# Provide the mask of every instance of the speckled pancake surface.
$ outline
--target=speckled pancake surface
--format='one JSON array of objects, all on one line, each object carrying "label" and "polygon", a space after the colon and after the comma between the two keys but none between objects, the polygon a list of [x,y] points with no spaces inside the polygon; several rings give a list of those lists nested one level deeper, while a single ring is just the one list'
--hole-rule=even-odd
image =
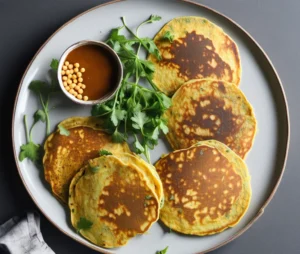
[{"label": "speckled pancake surface", "polygon": [[103,149],[111,151],[112,153],[117,152],[130,152],[128,145],[125,143],[121,144],[113,143],[111,137],[101,129],[101,122],[99,119],[92,117],[73,117],[65,120],[59,124],[70,132],[69,136],[61,135],[58,130],[51,134],[46,141],[44,146],[45,154],[43,159],[44,171],[46,180],[50,183],[53,192],[59,199],[65,203],[67,203],[68,197],[69,184],[76,173],[88,160],[99,156],[99,150]]},{"label": "speckled pancake surface", "polygon": [[152,164],[150,164],[145,161],[140,157],[132,153],[131,154],[127,153],[116,153],[112,154],[114,155],[125,164],[128,165],[132,165],[138,168],[145,176],[148,180],[149,181],[149,185],[152,187],[155,192],[160,203],[160,205],[162,208],[164,201],[163,186],[158,174],[155,168]]},{"label": "speckled pancake surface", "polygon": [[[157,34],[154,40],[163,57],[160,61],[150,54],[149,59],[155,64],[155,71],[153,81],[160,90],[168,95],[174,94],[179,87],[188,80],[204,78],[211,78],[233,83],[238,86],[241,78],[241,67],[240,58],[237,46],[233,40],[219,27],[206,19],[199,17],[179,17],[172,20],[165,25]],[[163,39],[165,33],[170,33],[174,38],[173,42]]]},{"label": "speckled pancake surface", "polygon": [[[80,218],[84,218],[93,223],[90,229],[80,229],[80,233],[94,244],[108,248],[118,247],[126,244],[128,240],[136,235],[145,233],[159,217],[159,202],[154,192],[141,172],[131,165],[126,165],[115,156],[111,155],[98,158],[92,160],[75,175],[70,186],[70,191],[69,206],[71,211],[71,220],[73,225],[77,230],[77,224],[80,220]],[[97,171],[91,169],[97,167]]]},{"label": "speckled pancake surface", "polygon": [[156,164],[156,169],[162,180],[165,194],[165,203],[160,214],[160,218],[164,224],[174,230],[185,234],[200,235],[208,235],[221,232],[229,227],[236,225],[245,213],[249,205],[251,197],[251,191],[250,178],[247,167],[243,160],[225,145],[217,141],[212,140],[210,141],[202,141],[190,148],[175,151],[160,159]]},{"label": "speckled pancake surface", "polygon": [[178,149],[187,148],[193,145],[198,141],[214,139],[224,143],[228,146],[243,159],[252,146],[256,132],[256,121],[253,109],[245,96],[238,87],[230,83],[207,79],[200,80],[191,80],[179,88],[172,98],[172,106],[166,111],[165,116],[168,121],[169,132],[166,137],[174,150]]}]

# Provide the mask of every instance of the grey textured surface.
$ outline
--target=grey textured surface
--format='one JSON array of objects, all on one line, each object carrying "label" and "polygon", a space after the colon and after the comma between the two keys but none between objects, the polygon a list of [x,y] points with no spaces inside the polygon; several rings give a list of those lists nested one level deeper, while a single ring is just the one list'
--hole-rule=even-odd
[{"label": "grey textured surface", "polygon": [[[297,166],[298,160],[297,152],[300,141],[300,135],[295,130],[300,129],[300,122],[297,117],[298,109],[297,105],[300,92],[300,87],[297,81],[299,70],[298,58],[300,54],[297,48],[299,43],[300,1],[296,0],[288,0],[284,1],[276,0],[204,0],[199,2],[207,5],[227,15],[246,29],[262,46],[273,62],[282,80],[287,96],[290,108],[291,122],[291,143],[289,157],[285,174],[277,193],[261,218],[244,234],[236,240],[213,253],[300,253],[300,235],[299,231],[300,217],[300,193],[298,189],[300,177]],[[0,52],[1,59],[0,66],[0,105],[1,109],[0,140],[0,224],[15,215],[19,214],[28,209],[36,209],[22,184],[17,172],[13,158],[10,137],[10,125],[13,103],[18,84],[27,65],[37,50],[50,35],[64,23],[74,16],[88,9],[105,1],[87,0],[63,0],[42,1],[38,0],[18,1],[6,1],[0,0],[0,29],[1,27]],[[45,240],[56,253],[95,253],[68,238],[50,224],[46,219],[42,217],[41,228]]]}]

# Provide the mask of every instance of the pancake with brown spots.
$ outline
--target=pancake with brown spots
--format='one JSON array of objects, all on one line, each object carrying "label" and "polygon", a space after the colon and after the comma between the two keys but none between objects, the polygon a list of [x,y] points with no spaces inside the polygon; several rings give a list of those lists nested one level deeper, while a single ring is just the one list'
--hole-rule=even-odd
[{"label": "pancake with brown spots", "polygon": [[[204,18],[198,17],[187,17],[176,18],[167,23],[157,34],[154,39],[155,43],[160,51],[162,56],[161,60],[156,59],[153,55],[149,55],[148,59],[154,63],[155,67],[155,72],[153,77],[153,81],[160,90],[170,96],[185,82],[192,79],[211,78],[233,83],[238,86],[241,78],[241,66],[239,52],[236,44],[221,28]],[[173,43],[163,38],[168,32],[173,38]]]},{"label": "pancake with brown spots", "polygon": [[203,141],[189,148],[175,151],[160,159],[155,166],[164,186],[165,201],[164,206],[161,210],[160,217],[164,224],[174,230],[185,234],[200,235],[209,235],[221,232],[229,227],[233,227],[238,223],[245,213],[249,205],[251,197],[251,191],[250,178],[247,167],[243,160],[225,145],[215,140]]},{"label": "pancake with brown spots", "polygon": [[49,136],[44,145],[45,154],[43,159],[44,171],[46,180],[50,183],[53,192],[55,196],[65,203],[67,203],[68,197],[69,185],[73,177],[76,173],[88,160],[99,156],[99,150],[104,149],[113,153],[116,152],[130,152],[129,146],[125,143],[120,144],[112,142],[111,136],[101,129],[101,122],[99,119],[92,117],[73,117],[65,120],[59,124],[70,132],[69,136],[60,135],[59,129]]},{"label": "pancake with brown spots", "polygon": [[198,141],[214,139],[224,143],[228,146],[242,158],[244,158],[252,146],[256,132],[256,120],[254,114],[253,108],[247,100],[245,96],[238,87],[230,83],[208,79],[192,80],[186,83],[177,90],[172,99],[172,106],[166,112],[164,116],[168,121],[169,132],[166,137],[174,150],[190,147]]},{"label": "pancake with brown spots", "polygon": [[84,218],[93,224],[90,228],[80,230],[81,235],[97,245],[108,248],[118,247],[126,244],[128,240],[136,235],[145,233],[159,217],[159,202],[153,189],[149,184],[149,179],[133,164],[125,164],[115,156],[109,155],[98,158],[92,160],[76,174],[71,183],[70,190],[69,207],[71,211],[71,218],[72,224],[76,230],[81,217]]}]

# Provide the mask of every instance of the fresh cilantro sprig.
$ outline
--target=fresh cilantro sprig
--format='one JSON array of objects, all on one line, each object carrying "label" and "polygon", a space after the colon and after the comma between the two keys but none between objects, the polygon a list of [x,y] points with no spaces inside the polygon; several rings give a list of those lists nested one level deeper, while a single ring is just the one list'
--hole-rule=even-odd
[{"label": "fresh cilantro sprig", "polygon": [[165,34],[160,38],[163,40],[168,40],[171,44],[174,40],[174,35],[172,35],[170,31],[166,31]]},{"label": "fresh cilantro sprig", "polygon": [[[114,49],[119,56],[123,64],[124,70],[124,75],[121,86],[114,98],[102,104],[95,105],[92,110],[92,115],[100,117],[104,120],[107,131],[111,132],[113,141],[116,142],[123,142],[131,135],[133,135],[135,152],[141,154],[142,152],[150,163],[150,155],[149,151],[157,144],[159,135],[161,131],[166,134],[168,130],[166,121],[162,116],[165,111],[171,106],[171,99],[158,90],[152,80],[155,67],[153,63],[147,60],[140,58],[139,53],[142,48],[149,54],[153,54],[159,61],[161,58],[160,52],[152,39],[147,37],[142,38],[138,36],[138,31],[143,25],[161,20],[161,16],[151,15],[149,19],[141,23],[138,27],[135,33],[127,26],[124,16],[122,19],[123,26],[112,30],[106,42]],[[143,86],[139,83],[142,79],[147,80],[152,89]],[[127,37],[120,32],[125,29],[128,31],[131,36]]]},{"label": "fresh cilantro sprig", "polygon": [[28,132],[27,115],[24,116],[24,120],[26,135],[27,143],[22,145],[20,148],[19,160],[23,161],[26,157],[35,163],[41,162],[42,150],[40,145],[33,142],[32,133],[35,125],[40,121],[46,123],[46,131],[47,137],[50,133],[50,128],[49,107],[49,103],[50,95],[58,91],[59,91],[57,76],[58,60],[52,59],[50,66],[51,68],[50,72],[51,80],[50,85],[46,82],[38,80],[34,80],[30,83],[29,88],[37,97],[41,104],[41,108],[36,111],[33,116],[33,122],[29,131]]},{"label": "fresh cilantro sprig", "polygon": [[112,153],[106,150],[103,149],[99,151],[99,155],[102,156],[108,155],[112,155]]}]

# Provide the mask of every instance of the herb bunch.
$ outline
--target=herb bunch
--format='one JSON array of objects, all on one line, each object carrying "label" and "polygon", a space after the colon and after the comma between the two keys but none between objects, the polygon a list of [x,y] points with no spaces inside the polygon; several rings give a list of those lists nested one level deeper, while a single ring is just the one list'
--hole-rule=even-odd
[{"label": "herb bunch", "polygon": [[[162,18],[152,14],[149,19],[141,23],[137,28],[135,33],[126,25],[125,18],[122,17],[123,26],[118,28],[112,29],[107,42],[116,52],[122,61],[124,69],[124,74],[121,86],[117,92],[113,99],[101,104],[95,105],[92,110],[92,115],[97,116],[102,118],[107,131],[111,133],[114,142],[122,142],[127,140],[129,135],[133,135],[135,152],[139,154],[143,153],[150,163],[150,155],[149,150],[152,150],[157,143],[160,132],[167,133],[168,129],[166,121],[162,116],[165,111],[171,106],[171,99],[158,90],[152,80],[155,67],[152,62],[140,58],[139,54],[142,47],[149,54],[153,54],[159,61],[161,58],[160,52],[152,39],[147,37],[142,38],[138,36],[138,32],[142,25],[158,21]],[[139,83],[142,79],[147,80],[150,85],[150,88],[143,86]],[[131,36],[128,38],[120,33],[125,28]]]},{"label": "herb bunch", "polygon": [[33,116],[33,123],[28,131],[27,117],[28,116],[24,115],[24,120],[26,135],[27,143],[22,145],[20,149],[21,149],[19,156],[19,160],[23,161],[26,157],[35,163],[40,163],[42,156],[42,148],[40,144],[35,144],[32,137],[32,133],[35,125],[40,121],[45,123],[46,129],[46,135],[48,136],[50,133],[50,129],[49,106],[50,96],[58,91],[59,91],[59,87],[57,77],[58,64],[58,60],[53,59],[50,65],[51,69],[50,72],[51,78],[51,82],[49,83],[42,81],[38,80],[34,80],[30,83],[29,88],[37,97],[42,107],[36,111]]}]

